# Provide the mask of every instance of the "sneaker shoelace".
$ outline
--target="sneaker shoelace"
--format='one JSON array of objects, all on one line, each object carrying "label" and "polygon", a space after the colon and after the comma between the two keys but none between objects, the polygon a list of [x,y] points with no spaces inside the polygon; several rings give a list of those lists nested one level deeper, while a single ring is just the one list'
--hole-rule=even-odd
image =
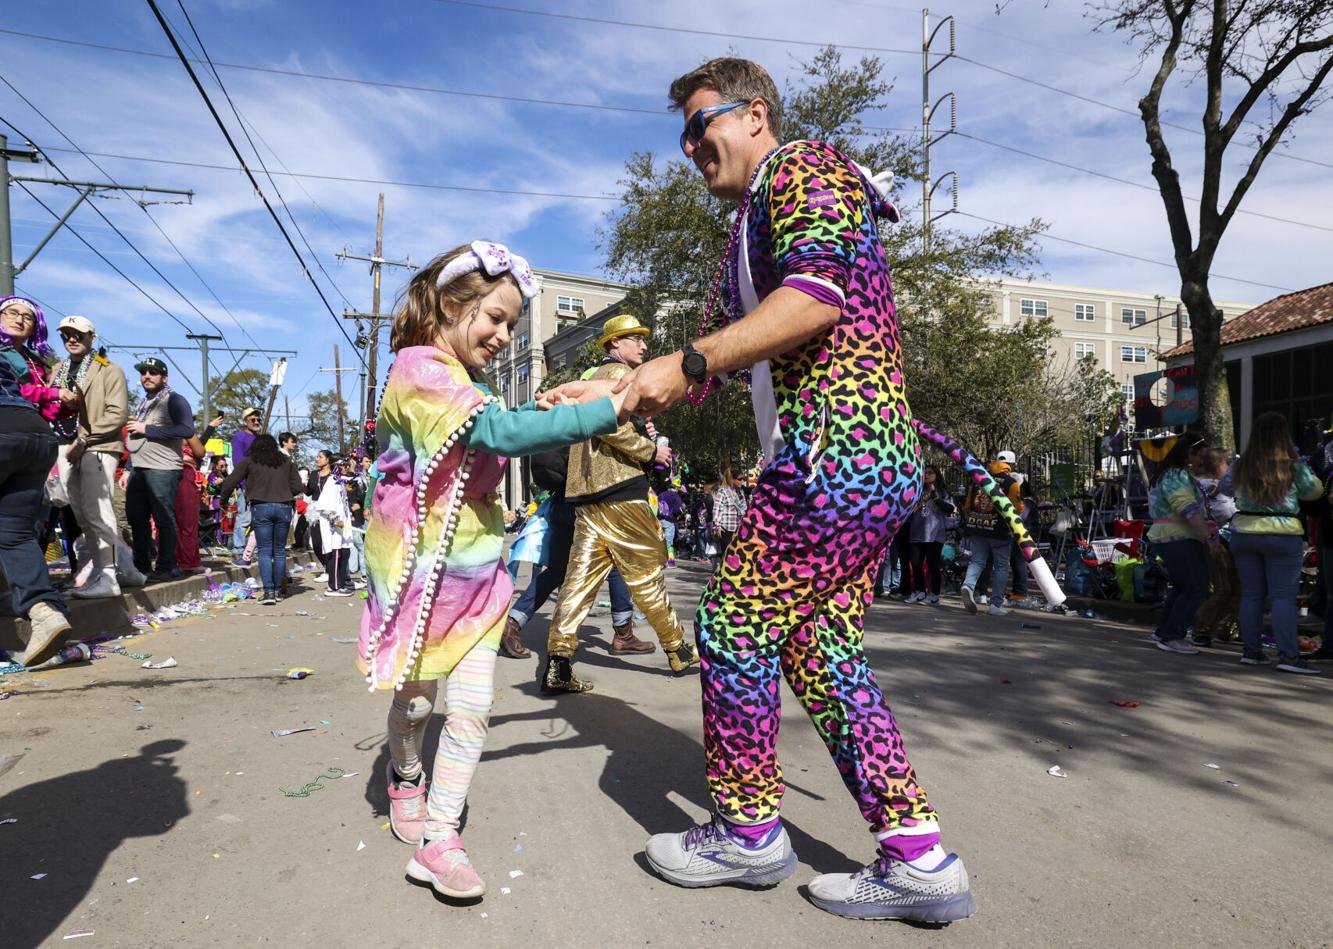
[{"label": "sneaker shoelace", "polygon": [[716,817],[708,823],[696,826],[687,832],[684,839],[684,845],[688,848],[698,847],[723,837],[724,833],[717,823],[718,819]]}]

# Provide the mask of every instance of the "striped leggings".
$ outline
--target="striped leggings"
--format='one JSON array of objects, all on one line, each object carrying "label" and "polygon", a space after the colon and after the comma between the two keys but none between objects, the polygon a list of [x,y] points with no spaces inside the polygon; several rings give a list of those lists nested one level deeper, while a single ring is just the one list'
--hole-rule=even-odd
[{"label": "striped leggings", "polygon": [[[494,693],[493,679],[497,653],[494,645],[481,642],[468,653],[445,679],[445,719],[434,761],[427,803],[426,838],[436,839],[456,832],[473,776],[483,750]],[[435,703],[439,680],[406,681],[401,691],[395,693],[388,717],[389,749],[394,768],[401,778],[412,779],[422,772],[422,740]]]}]

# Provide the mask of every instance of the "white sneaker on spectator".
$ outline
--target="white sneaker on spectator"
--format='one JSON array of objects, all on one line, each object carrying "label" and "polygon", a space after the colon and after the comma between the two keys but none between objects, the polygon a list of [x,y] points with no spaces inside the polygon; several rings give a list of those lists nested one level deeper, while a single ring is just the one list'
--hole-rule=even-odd
[{"label": "white sneaker on spectator", "polygon": [[987,611],[988,615],[999,616],[1008,615],[1010,611],[1005,606],[993,604],[988,607]]},{"label": "white sneaker on spectator", "polygon": [[906,598],[905,602],[909,604],[914,604],[922,602],[925,598],[925,592],[914,592]]},{"label": "white sneaker on spectator", "polygon": [[938,594],[929,594],[924,601],[927,605],[939,605],[939,598]]},{"label": "white sneaker on spectator", "polygon": [[117,581],[120,586],[132,588],[143,587],[147,581],[147,577],[134,566],[132,562],[126,561],[118,562],[116,568]]},{"label": "white sneaker on spectator", "polygon": [[1156,647],[1161,650],[1180,654],[1193,655],[1199,654],[1200,650],[1183,638],[1168,640],[1159,640]]},{"label": "white sneaker on spectator", "polygon": [[117,581],[103,574],[83,586],[77,587],[72,591],[74,597],[87,599],[117,597],[121,595],[121,590]]}]

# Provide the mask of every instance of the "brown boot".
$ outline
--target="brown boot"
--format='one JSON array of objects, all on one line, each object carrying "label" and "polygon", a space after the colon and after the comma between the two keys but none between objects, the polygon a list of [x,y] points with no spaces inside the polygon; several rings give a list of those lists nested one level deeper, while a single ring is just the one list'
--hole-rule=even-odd
[{"label": "brown boot", "polygon": [[529,657],[532,653],[521,642],[521,628],[514,618],[508,616],[500,644],[500,652],[507,657],[520,659]]},{"label": "brown boot", "polygon": [[639,639],[635,635],[632,621],[621,626],[615,627],[611,648],[613,653],[643,654],[655,651],[656,644]]}]

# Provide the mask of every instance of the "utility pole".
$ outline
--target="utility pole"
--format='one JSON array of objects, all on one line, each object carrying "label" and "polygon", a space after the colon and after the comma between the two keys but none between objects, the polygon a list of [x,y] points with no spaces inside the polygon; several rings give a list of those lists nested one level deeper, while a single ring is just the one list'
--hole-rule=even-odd
[{"label": "utility pole", "polygon": [[8,163],[11,159],[35,163],[40,160],[37,152],[33,149],[8,149],[7,144],[7,137],[0,133],[0,186],[0,228],[0,294],[12,295],[14,291],[14,281],[16,274],[12,258],[11,220],[9,202],[9,180]]},{"label": "utility pole", "polygon": [[209,341],[222,341],[223,337],[219,335],[201,334],[186,334],[186,338],[198,342],[202,360],[202,385],[201,389],[202,409],[201,417],[205,425],[212,418],[211,405],[210,365],[208,354]]},{"label": "utility pole", "polygon": [[372,278],[372,311],[368,313],[356,311],[343,311],[344,318],[356,320],[358,327],[358,345],[361,345],[360,322],[364,319],[369,320],[368,357],[361,372],[362,397],[362,423],[373,418],[376,406],[377,378],[377,361],[380,329],[385,318],[381,313],[381,271],[383,266],[392,266],[410,269],[414,266],[409,259],[402,261],[387,260],[383,256],[384,193],[379,193],[378,200],[375,247],[373,256],[368,257],[350,253],[345,250],[337,255],[340,259],[352,259],[369,261]]},{"label": "utility pole", "polygon": [[290,409],[288,396],[284,395],[284,412],[286,423],[286,430],[290,432],[293,431],[291,421]]},{"label": "utility pole", "polygon": [[335,377],[335,393],[338,405],[338,430],[339,452],[340,456],[346,449],[345,423],[346,412],[342,397],[341,373],[356,371],[354,367],[340,367],[340,353],[338,345],[334,343],[334,368],[321,368],[319,372],[333,372]]},{"label": "utility pole", "polygon": [[[187,190],[158,188],[147,186],[130,186],[112,182],[91,182],[39,177],[10,176],[7,163],[14,159],[38,164],[42,160],[40,152],[34,148],[11,149],[7,147],[7,137],[0,133],[0,294],[8,295],[14,293],[14,281],[26,268],[87,198],[98,191],[146,192],[181,195],[192,198],[194,192]],[[9,189],[10,182],[21,182],[72,187],[80,191],[75,200],[22,262],[15,267],[13,259]],[[141,198],[138,203],[145,206]]]},{"label": "utility pole", "polygon": [[[930,29],[928,9],[923,9],[922,80],[923,168],[923,251],[930,252],[931,228],[934,221],[957,210],[958,196],[958,178],[954,171],[945,172],[932,182],[930,150],[934,144],[956,131],[957,97],[953,92],[947,92],[932,104],[930,97],[930,75],[933,70],[955,55],[956,43],[956,23],[952,15],[947,16],[938,23],[933,31]],[[952,209],[932,217],[932,196],[944,179],[952,177]],[[931,124],[935,111],[946,97],[951,101],[949,129],[933,139],[931,135]],[[934,64],[930,63],[931,46],[938,32],[947,23],[949,27],[949,51]]]}]

